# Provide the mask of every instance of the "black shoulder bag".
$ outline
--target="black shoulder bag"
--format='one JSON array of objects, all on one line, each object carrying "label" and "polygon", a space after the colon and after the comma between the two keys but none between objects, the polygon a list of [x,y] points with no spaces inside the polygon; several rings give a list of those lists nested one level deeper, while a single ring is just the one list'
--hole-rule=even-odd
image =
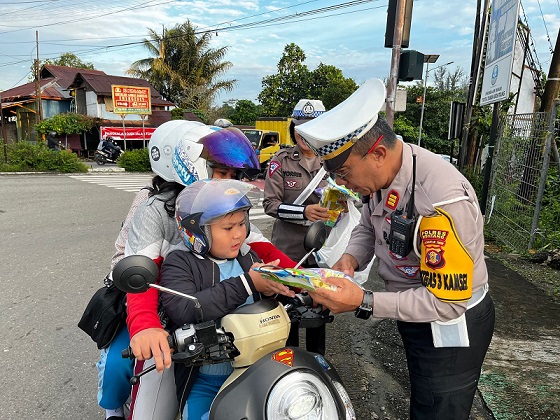
[{"label": "black shoulder bag", "polygon": [[97,290],[88,304],[77,326],[91,337],[96,343],[98,348],[101,349],[108,347],[111,342],[119,331],[125,325],[126,319],[126,294],[115,287],[112,282],[107,276],[104,281],[106,285]]}]

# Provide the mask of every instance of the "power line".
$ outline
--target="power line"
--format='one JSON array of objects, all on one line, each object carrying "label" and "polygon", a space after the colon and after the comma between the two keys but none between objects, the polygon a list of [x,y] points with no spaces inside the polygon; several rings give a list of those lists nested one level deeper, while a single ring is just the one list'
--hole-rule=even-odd
[{"label": "power line", "polygon": [[0,6],[9,5],[15,5],[33,3],[50,3],[54,1],[59,1],[57,0],[35,0],[33,1],[24,1],[16,2],[4,3],[0,3]]},{"label": "power line", "polygon": [[552,46],[548,30],[542,9],[540,2],[540,0],[537,0],[537,1],[543,22],[545,29],[547,38],[549,45],[549,47],[551,54],[555,51],[554,50]]},{"label": "power line", "polygon": [[529,38],[528,43],[529,43],[532,50],[533,51],[529,51],[530,55],[534,54],[535,58],[534,60],[540,71],[541,70],[542,72],[542,67],[539,61],[539,59],[537,51],[535,45],[534,39],[532,35],[532,31],[530,29],[530,25],[529,25],[527,16],[522,2],[520,2],[521,9],[525,22],[526,27],[529,28],[529,34],[528,32]]},{"label": "power line", "polygon": [[[82,21],[95,19],[106,16],[124,12],[128,11],[141,9],[149,7],[157,6],[174,2],[176,0],[169,0],[163,1],[159,3],[152,4],[155,0],[150,0],[139,5],[129,7],[113,12],[108,12],[100,14],[96,16],[92,16],[85,18],[78,18],[71,20],[66,20],[62,22],[56,22],[39,25],[6,31],[0,32],[2,34],[11,33],[26,30],[52,26],[64,24],[81,22]],[[8,28],[12,26],[6,25],[1,25]]]},{"label": "power line", "polygon": [[[354,7],[366,3],[378,2],[380,0],[355,0],[348,2],[307,11],[274,18],[266,19],[259,21],[236,25],[231,25],[225,28],[220,28],[219,26],[248,19],[256,16],[260,16],[268,13],[261,13],[251,16],[206,27],[202,30],[194,32],[199,35],[207,33],[233,31],[267,27],[269,26],[303,22],[311,20],[328,18],[386,7],[386,4],[346,12],[332,13],[326,16],[317,17],[316,14],[326,13],[335,11],[350,7]],[[82,50],[72,51],[75,55],[86,55],[96,53],[102,50],[114,49],[118,49],[122,50],[136,47],[140,45],[144,44],[145,40],[126,43],[103,46],[94,47]],[[317,0],[312,0],[307,2],[287,7],[279,10],[283,10],[319,1]],[[5,67],[24,62],[28,62],[28,60],[24,60],[0,65],[0,67]],[[55,59],[57,57],[48,57],[51,59]],[[118,39],[124,37],[114,37]]]},{"label": "power line", "polygon": [[[199,35],[208,33],[221,32],[226,32],[279,25],[289,23],[295,23],[318,19],[312,16],[319,14],[356,6],[367,3],[376,2],[380,0],[353,0],[353,1],[325,7],[304,12],[291,14],[284,16],[267,19],[259,21],[236,25],[223,28],[219,28],[219,26],[236,21],[231,21],[210,26],[203,30],[195,31],[195,34]],[[94,47],[81,53],[94,52],[105,49],[143,45],[145,40],[109,45]],[[338,16],[386,7],[386,5],[379,6],[362,9],[354,11],[331,14],[319,18],[328,18]],[[185,35],[175,35],[166,39],[175,39],[183,37]],[[308,18],[297,19],[307,16]],[[313,2],[318,0],[314,0],[306,3]],[[260,14],[254,16],[263,15]],[[245,18],[238,20],[244,20]]]}]

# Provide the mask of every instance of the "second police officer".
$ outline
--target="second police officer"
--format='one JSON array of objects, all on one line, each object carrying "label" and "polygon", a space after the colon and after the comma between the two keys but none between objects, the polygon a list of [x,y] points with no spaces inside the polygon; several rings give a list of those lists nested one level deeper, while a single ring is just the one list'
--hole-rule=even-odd
[{"label": "second police officer", "polygon": [[[329,217],[328,210],[319,205],[319,196],[312,191],[300,204],[293,204],[315,177],[322,167],[322,160],[316,156],[295,131],[295,127],[311,120],[325,112],[324,104],[319,100],[302,99],[296,105],[293,111],[292,118],[289,129],[291,138],[296,145],[291,148],[284,148],[277,152],[271,159],[266,173],[263,206],[266,213],[276,218],[273,227],[271,242],[279,249],[296,261],[300,261],[306,254],[303,244],[303,240],[309,225],[313,222],[319,220],[327,221]],[[324,326],[307,330],[306,350],[324,354],[325,350],[325,330]],[[288,345],[298,345],[298,330],[295,326],[290,333]],[[316,260],[311,256],[301,263],[303,267],[316,267]],[[323,178],[316,187],[322,187],[326,186],[326,182]]]}]

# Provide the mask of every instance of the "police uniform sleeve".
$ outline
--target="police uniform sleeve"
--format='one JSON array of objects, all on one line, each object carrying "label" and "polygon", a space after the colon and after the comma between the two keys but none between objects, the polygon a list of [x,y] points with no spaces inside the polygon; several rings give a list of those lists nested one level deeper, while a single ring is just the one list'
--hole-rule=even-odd
[{"label": "police uniform sleeve", "polygon": [[[419,287],[396,293],[374,293],[374,305],[373,316],[381,318],[385,317],[414,322],[449,321],[461,316],[467,309],[467,301],[448,302],[439,298],[425,286]],[[469,288],[475,292],[487,283],[488,277],[484,256],[483,223],[482,216],[478,208],[476,197],[471,189],[464,186],[468,199],[450,204],[442,205],[441,208],[452,218],[457,236],[464,247],[473,260],[474,268],[470,281]],[[462,257],[453,252],[443,252],[449,264],[455,263],[454,259]]]},{"label": "police uniform sleeve", "polygon": [[284,158],[286,155],[286,151],[279,151],[271,160],[266,174],[263,207],[266,214],[280,219],[289,220],[306,220],[304,213],[306,205],[295,205],[291,203],[283,202],[285,193],[284,186],[284,179],[282,166]]}]

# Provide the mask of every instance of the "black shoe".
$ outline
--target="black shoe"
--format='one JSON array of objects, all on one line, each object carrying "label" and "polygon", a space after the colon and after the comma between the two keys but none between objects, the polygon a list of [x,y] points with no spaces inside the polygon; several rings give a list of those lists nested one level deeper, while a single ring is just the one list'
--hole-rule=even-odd
[{"label": "black shoe", "polygon": [[126,419],[122,416],[112,416],[106,419],[107,420],[124,420]]}]

